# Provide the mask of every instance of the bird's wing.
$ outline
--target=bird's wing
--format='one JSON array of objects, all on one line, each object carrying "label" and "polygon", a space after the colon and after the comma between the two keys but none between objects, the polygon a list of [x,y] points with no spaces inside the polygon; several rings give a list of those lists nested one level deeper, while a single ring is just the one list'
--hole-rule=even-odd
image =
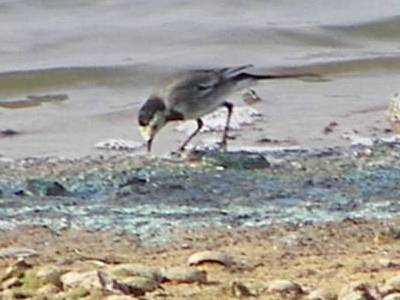
[{"label": "bird's wing", "polygon": [[229,79],[234,77],[241,73],[244,69],[250,68],[254,66],[252,64],[248,64],[246,65],[239,66],[233,67],[229,67],[223,68],[218,70],[223,78],[225,79]]},{"label": "bird's wing", "polygon": [[207,97],[213,93],[223,79],[219,73],[213,70],[203,70],[201,71],[192,71],[188,73],[174,81],[170,84],[167,95],[165,95],[169,106],[177,105],[181,101],[198,101],[203,98]]}]

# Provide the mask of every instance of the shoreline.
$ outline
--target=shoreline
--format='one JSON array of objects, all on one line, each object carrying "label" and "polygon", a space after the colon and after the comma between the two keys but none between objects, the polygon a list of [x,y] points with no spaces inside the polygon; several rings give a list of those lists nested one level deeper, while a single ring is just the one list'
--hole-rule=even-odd
[{"label": "shoreline", "polygon": [[378,141],[371,145],[314,149],[294,149],[269,152],[254,152],[242,151],[221,153],[217,151],[193,151],[183,158],[163,158],[125,155],[88,157],[81,159],[33,158],[14,161],[0,160],[0,200],[2,206],[0,228],[12,228],[19,225],[32,224],[48,226],[55,230],[70,229],[104,229],[127,230],[151,242],[160,242],[157,235],[160,231],[166,233],[177,228],[225,228],[258,227],[280,222],[303,224],[340,221],[349,218],[376,218],[383,219],[396,216],[400,211],[397,183],[400,178],[400,145],[397,141],[387,142]]},{"label": "shoreline", "polygon": [[[0,160],[0,202],[3,207],[0,228],[0,295],[5,299],[19,297],[54,300],[84,298],[88,299],[125,300],[142,295],[143,299],[236,299],[240,298],[271,299],[334,299],[338,295],[369,295],[374,299],[400,291],[388,285],[396,280],[400,264],[398,185],[400,174],[400,142],[377,140],[371,144],[347,147],[251,152],[192,151],[184,157],[163,158],[125,155],[89,156],[82,159],[32,158],[17,160]],[[207,250],[233,264],[212,261],[189,267],[187,260],[191,255]],[[22,262],[16,258],[25,256]]]}]

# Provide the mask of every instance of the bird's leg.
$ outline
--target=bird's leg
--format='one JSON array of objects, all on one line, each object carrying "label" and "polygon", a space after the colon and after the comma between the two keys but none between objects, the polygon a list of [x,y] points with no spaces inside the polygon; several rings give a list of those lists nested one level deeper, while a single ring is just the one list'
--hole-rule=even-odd
[{"label": "bird's leg", "polygon": [[233,104],[229,102],[224,102],[223,105],[224,106],[227,108],[228,112],[226,123],[223,134],[223,137],[221,143],[221,148],[225,150],[226,150],[228,135],[228,133],[230,125],[231,118],[233,110]]},{"label": "bird's leg", "polygon": [[199,118],[200,119],[196,119],[197,123],[197,128],[188,138],[182,145],[179,149],[179,151],[184,151],[187,145],[195,135],[199,134],[198,133],[201,129],[203,125],[203,121]]}]

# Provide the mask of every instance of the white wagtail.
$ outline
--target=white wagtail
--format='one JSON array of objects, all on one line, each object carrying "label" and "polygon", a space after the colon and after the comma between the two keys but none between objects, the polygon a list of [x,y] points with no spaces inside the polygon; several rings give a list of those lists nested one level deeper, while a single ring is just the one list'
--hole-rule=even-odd
[{"label": "white wagtail", "polygon": [[139,129],[147,144],[147,150],[150,152],[153,139],[158,131],[168,122],[173,121],[179,121],[193,119],[197,120],[197,128],[187,139],[178,150],[183,151],[192,138],[200,131],[203,125],[201,117],[223,106],[227,108],[228,113],[221,143],[222,148],[226,148],[229,126],[233,107],[232,103],[226,101],[225,97],[234,92],[239,91],[254,84],[258,80],[262,80],[288,78],[297,78],[307,76],[315,76],[311,74],[294,74],[258,75],[241,72],[245,69],[252,67],[252,65],[246,65],[242,66],[202,70],[192,70],[166,80],[162,86],[151,95],[141,108],[138,115]]}]

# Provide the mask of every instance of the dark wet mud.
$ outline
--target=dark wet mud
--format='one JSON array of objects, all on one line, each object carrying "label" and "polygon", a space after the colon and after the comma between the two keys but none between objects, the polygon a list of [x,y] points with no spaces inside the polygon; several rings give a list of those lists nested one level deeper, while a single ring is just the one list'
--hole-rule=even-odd
[{"label": "dark wet mud", "polygon": [[397,215],[400,211],[399,201],[400,197],[400,144],[379,142],[372,147],[358,146],[343,148],[331,148],[312,150],[291,150],[261,153],[239,152],[193,152],[184,159],[137,157],[127,155],[90,157],[80,159],[36,158],[20,160],[2,160],[0,179],[0,228],[8,228],[23,224],[43,224],[56,230],[71,228],[90,228],[124,230],[135,233],[146,239],[163,240],[170,229],[183,228],[261,226],[277,222],[304,223],[335,221],[347,218],[385,218]]}]

